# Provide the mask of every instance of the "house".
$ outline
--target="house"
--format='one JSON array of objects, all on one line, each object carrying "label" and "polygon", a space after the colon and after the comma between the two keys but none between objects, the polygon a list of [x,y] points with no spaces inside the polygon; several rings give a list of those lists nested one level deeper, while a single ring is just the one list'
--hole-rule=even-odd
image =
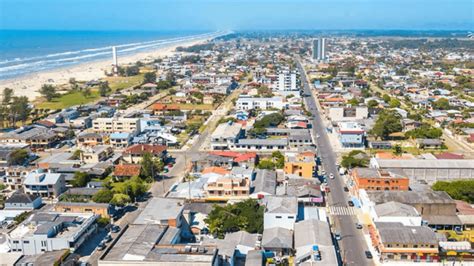
[{"label": "house", "polygon": [[332,241],[329,225],[326,221],[321,221],[314,219],[307,219],[299,222],[295,224],[294,237],[294,248],[296,252],[295,260],[296,264],[294,265],[312,265],[310,264],[334,265],[338,265],[335,248]]},{"label": "house", "polygon": [[46,173],[39,171],[35,171],[29,173],[25,178],[23,185],[25,194],[31,194],[40,196],[44,198],[55,198],[59,196],[65,189],[65,180],[63,174],[53,173]]},{"label": "house", "polygon": [[229,147],[233,150],[283,150],[287,148],[288,144],[288,139],[286,138],[283,138],[279,139],[239,139],[237,143],[233,144]]},{"label": "house", "polygon": [[286,153],[285,156],[284,171],[286,175],[294,175],[300,177],[308,178],[312,178],[316,168],[315,154],[311,152],[304,152],[302,153]]},{"label": "house", "polygon": [[58,135],[54,131],[50,129],[38,126],[25,126],[9,132],[4,133],[0,135],[0,143],[25,144],[29,145],[32,150],[42,150],[53,147],[59,139]]},{"label": "house", "polygon": [[111,157],[113,153],[113,149],[109,146],[102,145],[98,145],[98,146],[89,147],[84,149],[80,154],[80,160],[85,163],[97,163],[102,162],[106,160]]},{"label": "house", "polygon": [[78,148],[80,149],[88,147],[91,147],[99,145],[103,145],[105,142],[104,138],[99,134],[98,133],[88,132],[83,132],[77,136],[76,141]]},{"label": "house", "polygon": [[124,151],[122,157],[125,162],[132,164],[136,164],[140,163],[142,159],[144,154],[149,153],[150,153],[153,158],[158,159],[165,160],[167,156],[167,148],[166,146],[158,145],[137,144],[129,147]]},{"label": "house", "polygon": [[365,130],[361,128],[361,127],[358,123],[354,122],[339,122],[338,124],[338,128],[337,130],[339,139],[343,147],[348,148],[357,148],[364,147],[365,145]]},{"label": "house", "polygon": [[20,166],[10,166],[5,169],[5,174],[3,177],[3,184],[7,186],[10,190],[14,191],[18,190],[22,188],[25,177],[29,174],[32,169],[28,167]]},{"label": "house", "polygon": [[181,226],[183,218],[182,216],[184,208],[184,205],[182,200],[166,198],[153,197],[132,224],[146,224],[165,225],[178,228]]},{"label": "house", "polygon": [[253,185],[253,189],[250,196],[252,198],[263,198],[266,196],[271,195],[275,195],[276,193],[277,178],[277,174],[275,171],[266,169],[257,169],[256,171],[256,175],[255,179],[252,183]]},{"label": "house", "polygon": [[111,205],[106,203],[82,202],[68,202],[60,201],[54,205],[54,211],[62,213],[90,213],[106,218],[110,218]]},{"label": "house", "polygon": [[175,104],[170,104],[156,103],[154,104],[153,104],[151,108],[155,116],[156,115],[161,115],[167,112],[172,111],[180,111],[180,110],[179,106]]},{"label": "house", "polygon": [[42,204],[42,200],[40,196],[39,195],[29,194],[24,193],[20,191],[16,191],[5,201],[4,205],[4,209],[7,210],[31,210],[38,209]]},{"label": "house", "polygon": [[211,137],[211,149],[216,150],[224,150],[229,149],[231,145],[235,144],[242,136],[242,125],[238,123],[234,123],[228,122],[230,123],[225,123],[219,124],[212,134]]},{"label": "house", "polygon": [[438,139],[416,139],[417,147],[421,149],[437,149],[442,148],[443,143],[442,140]]},{"label": "house", "polygon": [[253,177],[253,169],[247,169],[241,168],[242,172],[249,172],[238,175],[234,170],[239,167],[233,167],[232,172],[223,176],[213,176],[208,179],[204,189],[206,192],[208,200],[220,200],[241,199],[245,199],[249,197],[250,191],[250,184]]},{"label": "house", "polygon": [[293,231],[289,229],[281,227],[273,227],[271,228],[265,228],[263,232],[262,239],[262,246],[265,251],[270,252],[275,252],[276,256],[280,256],[289,255],[293,253]]},{"label": "house", "polygon": [[123,149],[127,147],[131,144],[131,141],[133,136],[131,133],[123,132],[116,132],[111,134],[110,133],[109,139],[110,145],[114,148],[119,149]]},{"label": "house", "polygon": [[263,200],[265,206],[264,221],[264,227],[265,229],[277,227],[285,228],[289,230],[293,230],[297,218],[298,210],[298,203],[296,197],[278,196],[266,196]]},{"label": "house", "polygon": [[380,253],[381,261],[388,261],[415,262],[440,262],[438,240],[436,234],[431,228],[424,226],[405,226],[401,223],[382,222],[378,222],[369,227],[369,233],[373,244]]},{"label": "house", "polygon": [[373,190],[394,190],[409,191],[409,178],[404,174],[402,170],[382,170],[371,168],[363,168],[357,167],[352,170],[350,175],[354,183],[356,191],[360,189],[364,189],[368,191]]},{"label": "house", "polygon": [[25,255],[34,255],[52,251],[67,249],[73,252],[79,248],[89,236],[96,233],[97,227],[96,221],[98,216],[91,213],[84,213],[80,214],[76,213],[40,212],[35,212],[8,234],[8,243],[12,252],[20,252]]},{"label": "house", "polygon": [[389,201],[389,202],[378,204],[373,207],[370,212],[373,222],[397,222],[401,223],[406,226],[422,226],[422,217],[414,207],[410,205],[394,201]]},{"label": "house", "polygon": [[262,98],[246,97],[241,95],[236,102],[236,109],[239,110],[244,110],[259,109],[263,110],[272,109],[277,109],[281,110],[285,108],[285,104],[282,97]]},{"label": "house", "polygon": [[368,108],[364,106],[365,107],[361,107],[357,106],[359,107],[330,107],[328,111],[328,116],[331,120],[333,122],[343,122],[356,121],[366,119],[368,118]]},{"label": "house", "polygon": [[137,164],[119,164],[114,166],[113,176],[117,178],[122,179],[129,178],[135,176],[139,176],[141,171],[141,165]]}]

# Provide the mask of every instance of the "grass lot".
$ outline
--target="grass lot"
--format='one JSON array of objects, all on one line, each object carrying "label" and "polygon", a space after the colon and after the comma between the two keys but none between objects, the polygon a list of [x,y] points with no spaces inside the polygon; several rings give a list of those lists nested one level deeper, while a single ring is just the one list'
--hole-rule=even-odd
[{"label": "grass lot", "polygon": [[145,74],[139,74],[139,75],[128,77],[108,77],[104,79],[108,81],[108,82],[111,89],[114,91],[123,89],[138,85],[143,81],[143,75]]},{"label": "grass lot", "polygon": [[55,98],[50,102],[42,102],[36,105],[37,108],[42,109],[64,109],[76,105],[86,104],[99,99],[100,97],[98,90],[92,90],[90,96],[86,98],[81,92],[77,91],[64,94],[57,98]]},{"label": "grass lot", "polygon": [[214,110],[214,108],[212,104],[177,104],[178,107],[179,105],[180,110],[202,110],[207,111]]}]

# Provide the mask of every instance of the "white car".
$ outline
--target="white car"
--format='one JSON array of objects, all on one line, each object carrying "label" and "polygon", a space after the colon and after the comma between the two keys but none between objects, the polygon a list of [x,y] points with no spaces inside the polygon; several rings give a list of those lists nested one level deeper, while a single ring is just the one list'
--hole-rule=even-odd
[{"label": "white car", "polygon": [[331,172],[329,176],[331,178],[329,179],[334,179],[334,176]]}]

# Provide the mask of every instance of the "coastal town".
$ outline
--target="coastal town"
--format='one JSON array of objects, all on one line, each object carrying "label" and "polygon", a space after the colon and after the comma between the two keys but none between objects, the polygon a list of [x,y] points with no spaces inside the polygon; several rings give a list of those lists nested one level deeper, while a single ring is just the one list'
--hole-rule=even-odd
[{"label": "coastal town", "polygon": [[65,84],[52,80],[41,85],[35,98],[17,94],[13,88],[1,88],[0,119],[0,265],[248,265],[425,265],[472,265],[474,258],[474,42],[467,38],[417,38],[361,36],[219,32],[201,41],[177,47],[169,54],[122,64],[113,46],[113,57],[101,78],[84,80],[71,76]]}]

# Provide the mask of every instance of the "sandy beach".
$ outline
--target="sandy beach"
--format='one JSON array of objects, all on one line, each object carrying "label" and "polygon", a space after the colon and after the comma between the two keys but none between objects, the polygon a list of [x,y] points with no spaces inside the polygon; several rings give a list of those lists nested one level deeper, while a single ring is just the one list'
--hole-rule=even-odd
[{"label": "sandy beach", "polygon": [[[40,72],[11,79],[1,80],[0,83],[0,92],[7,87],[13,89],[15,96],[27,96],[30,100],[34,100],[39,94],[38,89],[45,83],[58,85],[68,83],[70,78],[74,78],[78,81],[86,81],[103,78],[106,70],[110,71],[112,63],[112,58],[99,61],[89,62],[73,66]],[[154,59],[171,55],[175,52],[176,47],[182,46],[183,47],[190,46],[207,41],[212,37],[204,37],[201,39],[196,39],[175,44],[149,51],[139,53],[118,58],[118,64],[122,65],[139,61],[144,61],[150,59]]]}]

